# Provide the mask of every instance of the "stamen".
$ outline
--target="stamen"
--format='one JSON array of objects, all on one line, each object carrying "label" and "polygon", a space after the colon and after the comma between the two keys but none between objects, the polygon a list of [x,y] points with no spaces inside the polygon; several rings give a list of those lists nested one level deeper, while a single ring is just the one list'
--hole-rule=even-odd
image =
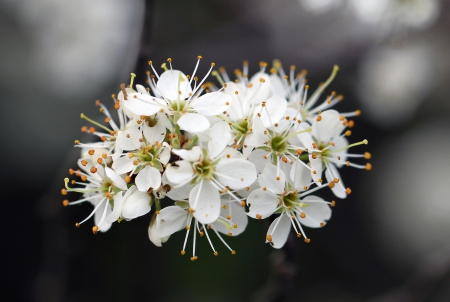
[{"label": "stamen", "polygon": [[89,118],[85,115],[82,112],[80,116],[83,120],[84,119],[92,123],[93,124],[98,126],[107,131],[108,133],[112,131],[112,130],[103,125],[102,125],[99,123]]}]

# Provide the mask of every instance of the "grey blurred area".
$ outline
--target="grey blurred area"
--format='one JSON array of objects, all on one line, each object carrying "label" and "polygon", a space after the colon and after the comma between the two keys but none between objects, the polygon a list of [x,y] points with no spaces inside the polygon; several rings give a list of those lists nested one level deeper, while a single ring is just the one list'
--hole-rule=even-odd
[{"label": "grey blurred area", "polygon": [[[450,80],[450,1],[438,1],[438,16],[426,27],[393,27],[380,36],[380,24],[363,21],[350,10],[349,1],[256,0],[242,1],[207,0],[101,1],[79,1],[63,2],[54,0],[16,1],[3,0],[0,4],[0,87],[5,94],[0,104],[1,126],[2,204],[6,206],[3,222],[8,232],[2,251],[2,296],[5,301],[230,301],[450,301],[450,265],[448,249],[450,202],[448,186],[450,158],[448,84]],[[285,69],[292,65],[308,70],[308,83],[313,89],[328,77],[334,64],[339,65],[340,70],[328,93],[334,90],[346,98],[335,109],[344,112],[361,109],[363,114],[356,119],[351,140],[369,139],[367,148],[357,147],[353,153],[371,152],[373,168],[370,172],[349,168],[342,169],[342,176],[353,193],[334,208],[332,218],[325,228],[308,230],[313,240],[308,244],[290,238],[285,249],[276,251],[263,242],[269,221],[251,221],[246,233],[226,241],[238,252],[234,257],[219,247],[220,256],[214,258],[205,240],[199,242],[199,260],[194,263],[179,254],[185,234],[175,234],[160,248],[153,246],[147,237],[148,216],[114,226],[105,234],[92,235],[89,226],[76,229],[73,224],[87,216],[92,209],[87,205],[63,208],[60,192],[69,167],[74,167],[79,152],[73,147],[74,139],[89,140],[89,135],[80,133],[80,112],[97,119],[101,117],[94,105],[95,100],[112,105],[111,94],[119,92],[119,83],[128,83],[131,71],[137,74],[136,83],[144,83],[148,59],[157,68],[170,57],[175,68],[191,74],[199,54],[203,56],[198,75],[205,74],[211,63],[226,67],[230,74],[248,59],[251,73],[258,71],[258,61],[281,60]],[[415,1],[391,0],[413,5]]]}]

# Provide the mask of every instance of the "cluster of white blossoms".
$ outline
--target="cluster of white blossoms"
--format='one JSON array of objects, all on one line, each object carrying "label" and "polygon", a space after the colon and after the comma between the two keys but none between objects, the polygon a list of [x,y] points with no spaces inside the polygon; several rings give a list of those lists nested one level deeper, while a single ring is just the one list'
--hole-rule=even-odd
[{"label": "cluster of white blossoms", "polygon": [[[343,183],[337,168],[348,166],[370,170],[370,164],[358,164],[350,162],[351,158],[370,158],[370,153],[350,154],[348,148],[367,143],[366,139],[353,145],[346,141],[354,124],[349,118],[360,112],[340,113],[330,108],[343,98],[333,92],[319,104],[320,96],[336,75],[338,69],[336,65],[329,79],[309,96],[305,78],[306,72],[295,74],[295,67],[291,67],[289,74],[285,73],[279,61],[274,61],[273,67],[267,74],[265,62],[260,63],[260,71],[252,77],[248,78],[248,65],[246,61],[242,70],[235,70],[236,80],[232,82],[223,68],[213,72],[214,62],[202,81],[196,75],[201,56],[191,76],[172,68],[172,60],[162,66],[163,70],[160,74],[152,66],[153,74],[148,71],[148,88],[134,84],[134,73],[127,88],[122,83],[120,93],[112,96],[119,123],[115,122],[106,106],[97,101],[100,111],[106,115],[105,123],[99,123],[81,114],[92,126],[81,129],[101,139],[97,142],[87,143],[75,142],[75,146],[81,148],[81,157],[78,161],[79,170],[68,170],[77,180],[65,179],[64,196],[69,192],[83,193],[82,198],[76,201],[63,200],[65,206],[87,202],[94,206],[92,213],[83,221],[76,223],[77,227],[94,216],[93,233],[108,231],[113,223],[136,218],[148,214],[154,208],[148,231],[149,239],[159,247],[175,232],[185,230],[186,234],[181,253],[185,254],[189,236],[193,239],[191,261],[198,258],[195,251],[197,236],[206,237],[215,255],[219,254],[213,244],[212,233],[235,255],[234,251],[220,235],[237,236],[245,230],[249,217],[259,219],[277,216],[271,224],[265,239],[275,248],[282,248],[292,227],[298,236],[309,242],[303,227],[323,227],[331,216],[331,209],[335,204],[335,200],[327,201],[311,193],[329,187],[337,198],[345,198],[351,191]],[[205,81],[211,73],[218,79],[220,87]]]}]

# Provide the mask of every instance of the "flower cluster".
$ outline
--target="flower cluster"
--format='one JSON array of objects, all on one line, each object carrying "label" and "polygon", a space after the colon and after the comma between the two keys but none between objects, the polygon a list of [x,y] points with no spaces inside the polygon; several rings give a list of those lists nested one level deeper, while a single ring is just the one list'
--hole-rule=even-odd
[{"label": "flower cluster", "polygon": [[[347,149],[357,145],[368,144],[366,140],[350,145],[347,139],[355,122],[348,118],[359,115],[359,111],[340,113],[330,108],[343,98],[333,92],[319,103],[321,95],[334,78],[339,68],[335,66],[329,79],[310,95],[304,71],[296,74],[293,66],[286,75],[279,61],[274,61],[273,67],[266,73],[267,63],[260,63],[260,71],[252,77],[248,78],[248,63],[244,62],[243,70],[235,70],[236,80],[232,82],[223,67],[213,72],[214,62],[202,81],[195,75],[201,59],[199,55],[195,69],[191,76],[172,68],[172,59],[162,66],[163,71],[160,75],[149,61],[154,73],[148,72],[148,88],[134,84],[134,73],[128,86],[122,85],[118,94],[112,96],[118,119],[118,124],[105,106],[97,100],[96,104],[105,116],[104,124],[80,115],[93,126],[84,126],[82,130],[100,138],[98,142],[84,143],[75,140],[75,146],[81,148],[81,157],[78,161],[79,170],[68,170],[77,180],[65,179],[64,196],[69,192],[83,193],[82,198],[71,202],[67,199],[62,202],[65,206],[87,202],[94,206],[92,213],[76,225],[78,227],[93,216],[95,221],[94,233],[107,231],[113,223],[136,218],[147,214],[154,208],[148,231],[149,239],[159,247],[175,232],[185,230],[186,234],[181,253],[185,254],[188,239],[192,229],[193,245],[192,261],[198,258],[195,251],[197,235],[206,237],[215,255],[219,255],[210,237],[213,232],[234,255],[234,251],[220,235],[237,236],[245,230],[249,218],[262,219],[275,215],[265,238],[274,248],[282,248],[292,227],[298,236],[309,242],[303,227],[322,228],[330,218],[335,201],[327,201],[311,193],[329,187],[337,198],[344,198],[351,192],[342,181],[338,169],[346,165],[370,170],[370,164],[357,164],[349,160],[355,158],[370,158],[370,153],[350,154]],[[218,80],[219,86],[205,82],[210,73]]]}]

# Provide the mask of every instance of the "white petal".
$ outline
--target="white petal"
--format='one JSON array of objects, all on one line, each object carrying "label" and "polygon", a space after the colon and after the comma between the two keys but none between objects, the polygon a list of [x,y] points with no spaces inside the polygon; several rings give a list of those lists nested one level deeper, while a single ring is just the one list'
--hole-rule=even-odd
[{"label": "white petal", "polygon": [[296,190],[300,191],[304,191],[305,186],[309,187],[311,183],[311,173],[309,169],[302,164],[297,161],[295,161],[292,168],[290,172],[290,177],[294,186]]},{"label": "white petal", "polygon": [[[307,148],[311,148],[314,142],[311,132],[304,132],[299,134],[298,133],[297,137],[303,146],[303,147]],[[296,129],[296,132],[298,132],[306,130],[311,127],[308,123],[304,122],[300,124],[299,123]]]},{"label": "white petal", "polygon": [[162,100],[151,96],[147,94],[134,93],[129,95],[127,100],[123,102],[124,107],[130,112],[136,115],[141,116],[141,115],[145,116],[149,116],[153,115],[161,110],[161,108],[164,108],[166,103]]},{"label": "white petal", "polygon": [[[232,98],[231,106],[227,110],[227,114],[230,120],[237,121],[242,119],[248,116],[249,111],[250,107],[250,104],[242,99],[243,95],[241,88],[236,83],[232,82],[227,82],[224,90],[226,94]],[[238,94],[235,93],[238,92]]]},{"label": "white petal", "polygon": [[171,155],[171,150],[170,145],[168,145],[165,141],[163,144],[163,149],[159,155],[159,160],[162,164],[166,164],[169,162]]},{"label": "white petal", "polygon": [[262,124],[266,127],[271,127],[281,119],[285,113],[286,107],[287,109],[287,104],[286,100],[278,96],[273,96],[266,100],[265,107],[262,107],[262,105],[258,105],[255,109],[255,115],[260,112]]},{"label": "white petal", "polygon": [[126,130],[120,131],[119,132],[117,136],[117,140],[116,143],[121,149],[126,150],[135,150],[139,148],[141,144],[140,140],[142,137],[142,133],[140,129],[139,130],[139,125],[135,124],[137,125],[132,125],[127,128]]},{"label": "white petal", "polygon": [[105,210],[105,206],[107,207],[105,217],[108,217],[111,213],[112,212],[111,207],[108,202],[109,201],[103,201],[102,205],[100,205],[100,206],[95,213],[94,220],[95,225],[99,226],[99,231],[104,232],[108,231],[110,229],[111,225],[105,218],[101,225],[98,224],[101,222],[101,219]]},{"label": "white petal", "polygon": [[234,158],[242,158],[244,157],[242,153],[236,149],[235,148],[227,147],[226,147],[223,152],[222,151],[221,157]]},{"label": "white petal", "polygon": [[159,78],[156,86],[158,92],[165,98],[172,100],[183,100],[189,96],[192,92],[189,82],[185,74],[178,70],[168,70],[163,72]]},{"label": "white petal", "polygon": [[225,93],[221,92],[210,92],[212,93],[207,93],[200,97],[190,102],[190,106],[198,113],[207,116],[218,115],[227,110],[230,105],[232,101],[231,97]]},{"label": "white petal", "polygon": [[327,110],[321,114],[321,121],[314,120],[312,127],[312,135],[317,139],[318,143],[328,143],[336,132],[336,129],[342,129],[342,121],[340,121],[340,115],[338,111],[332,110]]},{"label": "white petal", "polygon": [[[246,97],[253,104],[258,104],[267,99],[271,93],[271,89],[270,80],[268,74],[261,72],[257,72],[250,80],[250,85],[252,87],[248,89]],[[264,78],[264,82],[259,81]]]},{"label": "white petal", "polygon": [[139,93],[143,94],[147,94],[148,95],[149,93],[145,87],[139,84],[136,84],[136,89]]},{"label": "white petal", "polygon": [[[334,144],[336,145],[331,148],[330,147],[330,151],[334,160],[334,162],[339,169],[341,167],[346,163],[347,159],[347,155],[348,149],[345,149],[348,145],[349,145],[348,140],[344,137],[340,136],[333,140]],[[345,150],[343,150],[339,152],[335,152],[332,150],[340,150],[343,149]]]},{"label": "white petal", "polygon": [[[227,235],[231,233],[232,236],[236,236],[242,233],[245,229],[248,223],[248,217],[245,212],[245,208],[235,203],[226,204],[226,209],[222,208],[220,214],[221,218],[217,221],[213,223],[213,227],[218,231],[222,233]],[[229,215],[231,218],[229,221],[227,218]],[[218,221],[220,220],[225,220],[222,222]],[[235,229],[234,225],[238,226]]]},{"label": "white petal", "polygon": [[156,235],[161,238],[164,237],[169,236],[176,232],[185,228],[187,224],[188,212],[184,210],[177,206],[171,206],[161,209],[156,218]]},{"label": "white petal", "polygon": [[231,138],[231,130],[229,125],[226,121],[222,121],[217,123],[211,127],[210,136],[212,137],[208,143],[208,149],[210,158],[214,159],[223,151],[228,144]]},{"label": "white petal", "polygon": [[256,180],[257,176],[256,168],[254,164],[244,159],[238,158],[222,158],[216,167],[216,171],[215,175],[220,183],[225,186],[228,186],[233,189],[241,189],[249,186]]},{"label": "white petal", "polygon": [[208,181],[202,181],[194,187],[190,193],[189,200],[189,204],[191,208],[195,210],[193,214],[196,219],[201,223],[208,224],[216,221],[219,216],[221,207],[220,200],[220,196],[218,190]]},{"label": "white petal", "polygon": [[129,197],[125,199],[122,209],[122,217],[129,220],[147,214],[151,209],[150,200],[150,196],[147,194],[136,189]]},{"label": "white petal", "polygon": [[338,171],[334,165],[335,164],[329,163],[325,171],[325,176],[328,182],[330,182],[334,180],[334,178],[338,178],[339,182],[334,184],[336,185],[331,189],[335,196],[339,198],[344,199],[347,197],[346,189],[344,185],[341,177]]},{"label": "white petal", "polygon": [[[283,247],[288,238],[289,232],[291,228],[291,218],[285,214],[282,214],[272,222],[267,233],[267,235],[271,235],[272,237],[272,242],[270,243],[273,247],[278,249]],[[268,242],[267,239],[266,242]]]},{"label": "white petal", "polygon": [[200,159],[202,155],[202,151],[200,147],[198,146],[194,146],[191,150],[179,149],[173,149],[172,152],[182,158],[183,160],[191,162],[194,162]]},{"label": "white petal", "polygon": [[[323,167],[323,163],[321,157],[322,156],[317,156],[316,159],[315,159],[311,157],[313,156],[309,155],[310,164],[313,171],[311,171],[311,175],[312,179],[316,182],[317,185],[321,185],[321,184],[318,180],[322,177]],[[313,172],[315,171],[316,173]]]},{"label": "white petal", "polygon": [[125,192],[120,192],[114,196],[114,207],[111,213],[107,216],[106,220],[108,223],[112,223],[116,221],[121,215],[122,208],[124,199],[123,197],[123,193]]},{"label": "white petal", "polygon": [[270,163],[271,163],[271,156],[269,152],[260,149],[256,149],[252,151],[248,157],[248,160],[254,164],[256,168],[258,173],[262,173],[263,169],[264,171],[265,164]]},{"label": "white petal", "polygon": [[269,77],[270,79],[270,83],[273,94],[281,97],[284,98],[287,96],[287,91],[284,86],[283,82],[279,76],[275,74],[271,74]]},{"label": "white petal", "polygon": [[300,223],[308,227],[315,228],[319,228],[321,223],[326,223],[331,217],[332,212],[330,206],[323,201],[323,199],[317,196],[311,196],[313,195],[305,197],[300,201],[309,205],[306,207],[302,207],[301,210],[306,214],[306,218],[302,218],[298,215]]},{"label": "white petal", "polygon": [[153,127],[149,127],[148,123],[144,122],[143,127],[143,132],[144,136],[148,143],[154,144],[157,142],[161,142],[164,140],[166,133],[166,128],[163,124],[158,121]]},{"label": "white petal", "polygon": [[271,191],[276,194],[282,194],[284,191],[286,178],[284,172],[280,169],[278,169],[275,165],[271,164],[266,164],[262,173],[258,178],[258,182],[261,188],[265,188],[265,187]]},{"label": "white petal", "polygon": [[178,121],[177,123],[180,127],[181,130],[184,130],[192,133],[196,133],[204,131],[210,127],[210,123],[206,117],[202,115],[195,113],[184,113]]},{"label": "white petal", "polygon": [[269,137],[267,132],[267,128],[263,123],[263,122],[260,117],[255,116],[253,120],[252,127],[252,133],[250,141],[248,142],[251,146],[255,146],[256,147],[264,145],[265,143],[269,141]]},{"label": "white petal", "polygon": [[155,168],[150,166],[147,166],[141,170],[136,177],[135,180],[136,185],[139,191],[143,192],[147,192],[151,187],[155,190],[159,188],[161,184],[161,175],[159,171]]},{"label": "white petal", "polygon": [[165,171],[165,175],[170,182],[174,184],[181,184],[186,182],[193,178],[194,172],[192,167],[190,163],[186,161],[178,161],[174,163],[167,166]]},{"label": "white petal", "polygon": [[278,207],[279,203],[278,196],[273,193],[266,190],[260,189],[255,189],[249,196],[247,200],[247,204],[249,205],[249,212],[246,214],[253,218],[257,218],[257,215],[261,215],[261,220],[270,216],[275,212]]},{"label": "white petal", "polygon": [[[157,236],[156,231],[156,214],[152,215],[152,216],[148,230],[148,235],[151,242],[156,246],[160,247],[162,246],[162,242],[161,238]],[[166,238],[168,239],[167,236]]]},{"label": "white petal", "polygon": [[124,179],[118,175],[115,171],[108,167],[105,167],[106,176],[112,181],[114,185],[122,190],[127,190],[127,185]]},{"label": "white petal", "polygon": [[123,156],[113,161],[112,167],[115,172],[119,174],[123,174],[132,171],[135,167],[134,163],[134,159],[127,156]]}]

